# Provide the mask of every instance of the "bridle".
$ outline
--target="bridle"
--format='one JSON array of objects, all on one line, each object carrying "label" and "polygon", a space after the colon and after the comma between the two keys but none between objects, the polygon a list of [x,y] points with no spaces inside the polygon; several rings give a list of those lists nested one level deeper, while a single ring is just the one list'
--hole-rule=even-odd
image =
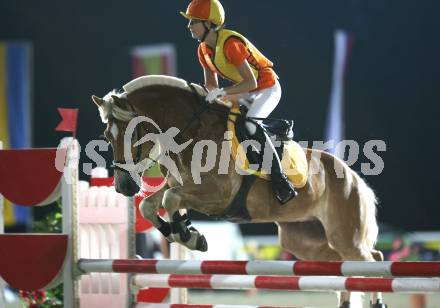
[{"label": "bridle", "polygon": [[[184,128],[175,136],[180,139],[184,132],[188,130],[195,121],[200,119],[201,114],[211,108],[205,101],[202,96],[199,95],[194,85],[190,83],[187,84],[191,89],[195,97],[202,102],[202,108],[193,114],[192,118],[188,121]],[[123,160],[113,160],[113,161],[110,167],[114,170],[118,170],[126,173],[130,172],[120,165],[127,165],[126,159]],[[136,152],[135,159],[131,163],[136,166],[141,160],[142,154],[142,146],[140,145],[136,147]],[[142,171],[148,170],[155,164],[159,163],[159,158],[165,153],[159,153],[157,157],[153,158],[147,157],[148,161],[148,168]],[[136,132],[135,138],[133,138],[137,141],[141,139],[142,133],[141,127],[142,123],[139,123],[136,127],[135,134]],[[131,110],[130,110],[134,116],[138,116],[134,108],[131,103],[127,100],[127,104]]]},{"label": "bridle", "polygon": [[[127,165],[127,161],[125,159],[123,160],[113,160],[111,165],[110,166],[111,169],[116,170],[122,171],[128,173],[130,172],[121,166],[122,165]],[[130,162],[134,165],[136,165],[141,161],[142,153],[142,146],[137,146],[136,148],[136,152],[135,159]],[[142,123],[139,123],[136,128],[135,133],[135,138],[133,138],[137,141],[139,140],[142,133],[141,128]],[[148,165],[154,165],[151,163],[158,163],[157,158],[155,159],[149,157],[145,158],[149,160]],[[134,110],[130,104],[130,106],[133,110],[134,112]],[[152,168],[151,167],[151,166],[147,168],[148,169]]]}]

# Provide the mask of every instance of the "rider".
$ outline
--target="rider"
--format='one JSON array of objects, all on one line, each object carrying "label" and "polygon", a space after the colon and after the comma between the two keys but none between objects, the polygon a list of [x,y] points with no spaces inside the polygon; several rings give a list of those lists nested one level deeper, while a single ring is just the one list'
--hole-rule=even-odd
[{"label": "rider", "polygon": [[[247,117],[257,117],[264,118],[268,116],[278,104],[281,96],[281,88],[276,74],[273,69],[273,63],[262,54],[252,43],[239,33],[223,28],[225,17],[224,9],[218,0],[192,0],[185,13],[180,13],[189,20],[188,27],[193,38],[199,41],[198,56],[204,72],[205,86],[209,92],[206,99],[211,103],[221,98],[237,100],[242,99],[252,102],[247,113]],[[274,191],[279,202],[283,204],[298,195],[294,188],[282,171],[280,160],[269,137],[264,136],[259,140],[261,144],[270,144],[273,155],[271,174]],[[219,88],[217,75],[232,81],[233,85],[223,88]],[[257,128],[254,123],[246,120],[246,127],[249,133],[258,139],[256,132]]]}]

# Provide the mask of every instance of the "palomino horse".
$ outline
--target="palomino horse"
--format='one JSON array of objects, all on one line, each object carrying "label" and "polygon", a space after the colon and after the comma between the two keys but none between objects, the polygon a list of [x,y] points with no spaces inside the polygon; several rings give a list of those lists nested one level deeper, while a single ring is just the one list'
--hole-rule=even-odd
[{"label": "palomino horse", "polygon": [[[141,213],[171,241],[179,242],[190,249],[207,250],[207,245],[203,236],[194,227],[188,227],[189,222],[178,210],[191,209],[211,216],[225,217],[225,211],[239,192],[242,183],[248,176],[237,172],[234,161],[230,160],[224,171],[220,172],[220,164],[216,164],[209,171],[200,173],[200,182],[195,180],[192,171],[193,156],[203,150],[199,141],[203,141],[216,151],[216,157],[220,157],[225,134],[229,109],[224,106],[207,104],[204,100],[204,91],[200,86],[190,85],[180,79],[163,76],[144,76],[125,85],[123,93],[110,92],[103,99],[93,96],[93,100],[99,108],[102,120],[107,125],[105,136],[112,146],[115,168],[115,185],[117,191],[127,196],[133,196],[141,189],[131,175],[145,170],[129,171],[128,166],[144,161],[153,162],[158,157],[151,154],[153,146],[161,140],[145,142],[138,146],[132,146],[131,142],[139,141],[145,133],[158,133],[158,127],[164,131],[178,127],[179,133],[173,136],[177,145],[187,142],[188,146],[178,153],[170,153],[167,157],[178,170],[178,177],[174,171],[167,178],[167,184],[159,191],[141,203]],[[242,201],[249,215],[248,219],[250,223],[275,222],[278,226],[280,245],[300,259],[330,261],[353,260],[375,261],[383,260],[382,254],[373,248],[379,231],[376,220],[376,199],[374,193],[361,178],[341,160],[328,153],[312,149],[304,149],[309,163],[309,172],[307,184],[299,190],[299,195],[284,205],[280,205],[274,196],[269,182],[258,178],[250,185],[248,194]],[[138,116],[147,117],[155,122],[144,121],[137,125],[133,135],[124,144],[124,136],[130,120]],[[157,215],[159,207],[165,208],[169,215],[169,223]],[[344,293],[340,299],[340,307],[349,307],[349,294]],[[381,294],[373,294],[373,307],[385,307],[379,298]],[[161,164],[162,173],[169,171]],[[128,156],[124,148],[128,144]]]}]

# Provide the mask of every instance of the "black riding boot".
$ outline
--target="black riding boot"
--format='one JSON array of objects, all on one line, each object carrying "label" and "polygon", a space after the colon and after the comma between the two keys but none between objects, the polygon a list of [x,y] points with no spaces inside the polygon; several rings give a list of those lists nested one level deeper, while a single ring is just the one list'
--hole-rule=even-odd
[{"label": "black riding boot", "polygon": [[272,187],[275,193],[277,200],[282,204],[286,203],[293,198],[297,196],[297,192],[293,186],[287,178],[287,177],[282,170],[281,163],[276,152],[273,155],[272,163],[271,172]]},{"label": "black riding boot", "polygon": [[274,192],[278,201],[282,204],[286,203],[293,198],[298,194],[292,184],[291,184],[282,170],[281,161],[274,146],[273,145],[270,138],[266,135],[261,127],[259,127],[256,132],[253,136],[261,145],[263,151],[267,141],[268,145],[272,149],[267,149],[272,152],[271,174],[272,186]]}]

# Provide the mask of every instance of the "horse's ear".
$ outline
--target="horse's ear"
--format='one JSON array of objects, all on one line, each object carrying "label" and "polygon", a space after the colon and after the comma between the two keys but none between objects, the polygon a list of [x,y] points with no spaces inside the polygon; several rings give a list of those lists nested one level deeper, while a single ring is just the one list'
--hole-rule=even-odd
[{"label": "horse's ear", "polygon": [[91,97],[93,101],[97,106],[97,107],[101,107],[101,105],[105,102],[102,99],[94,95],[91,96],[93,97]]},{"label": "horse's ear", "polygon": [[120,98],[119,97],[115,95],[111,95],[112,98],[114,103],[117,104],[118,103]]},{"label": "horse's ear", "polygon": [[124,102],[122,98],[118,96],[114,95],[111,95],[112,98],[115,105],[121,108],[123,108]]}]

